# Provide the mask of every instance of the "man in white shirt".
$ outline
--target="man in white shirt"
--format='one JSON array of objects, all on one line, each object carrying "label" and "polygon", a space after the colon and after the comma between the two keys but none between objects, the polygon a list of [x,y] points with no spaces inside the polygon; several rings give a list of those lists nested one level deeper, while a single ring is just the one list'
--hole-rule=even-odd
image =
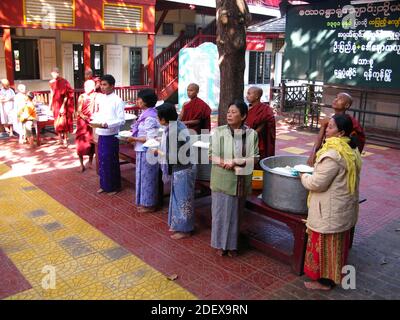
[{"label": "man in white shirt", "polygon": [[13,90],[10,86],[10,82],[6,79],[2,79],[1,82],[2,87],[0,90],[0,123],[4,126],[10,137],[14,137],[13,130],[13,119],[17,116],[14,110],[14,100],[15,94]]},{"label": "man in white shirt", "polygon": [[96,99],[96,111],[93,116],[93,122],[100,125],[96,130],[98,137],[98,153],[100,184],[100,188],[97,192],[99,193],[106,192],[112,195],[117,193],[121,187],[121,180],[119,160],[119,140],[115,137],[119,132],[121,126],[125,124],[124,103],[114,92],[115,80],[112,75],[104,75],[101,79],[101,89],[103,94],[99,95]]}]

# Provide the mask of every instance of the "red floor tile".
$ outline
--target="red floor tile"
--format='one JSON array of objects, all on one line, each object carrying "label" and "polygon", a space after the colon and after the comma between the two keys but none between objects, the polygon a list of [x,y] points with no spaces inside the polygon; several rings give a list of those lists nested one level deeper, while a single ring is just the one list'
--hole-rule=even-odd
[{"label": "red floor tile", "polygon": [[31,288],[31,286],[28,282],[14,265],[12,262],[0,248],[0,298],[0,300],[7,297],[27,290]]}]

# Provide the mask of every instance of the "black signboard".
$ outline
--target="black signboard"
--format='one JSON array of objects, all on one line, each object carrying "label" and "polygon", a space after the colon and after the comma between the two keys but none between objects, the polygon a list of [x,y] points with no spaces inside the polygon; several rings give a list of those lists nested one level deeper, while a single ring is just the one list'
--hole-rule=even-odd
[{"label": "black signboard", "polygon": [[400,1],[373,2],[364,4],[352,5],[348,2],[329,1],[305,6],[294,6],[289,8],[287,14],[285,59],[283,68],[284,78],[291,80],[304,80],[321,81],[327,84],[337,84],[363,87],[384,88],[400,88]]}]

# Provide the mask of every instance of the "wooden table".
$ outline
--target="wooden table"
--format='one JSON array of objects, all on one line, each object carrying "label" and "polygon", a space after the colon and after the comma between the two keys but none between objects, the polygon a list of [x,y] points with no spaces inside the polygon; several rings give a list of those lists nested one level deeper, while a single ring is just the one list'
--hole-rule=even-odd
[{"label": "wooden table", "polygon": [[292,232],[294,239],[294,243],[292,252],[288,253],[277,248],[269,244],[248,236],[250,244],[269,255],[290,265],[291,265],[292,271],[298,275],[303,273],[304,258],[306,250],[307,240],[306,226],[304,221],[307,217],[307,215],[292,214],[271,208],[264,203],[262,199],[260,199],[254,195],[251,195],[246,202],[246,208],[261,215],[286,224]]},{"label": "wooden table", "polygon": [[[260,199],[255,194],[248,197],[245,206],[246,209],[261,215],[286,224],[292,232],[294,237],[294,242],[292,254],[282,250],[281,250],[270,244],[257,239],[250,234],[246,233],[240,235],[244,236],[251,246],[256,248],[265,253],[291,266],[294,273],[300,276],[303,272],[304,256],[305,254],[307,241],[306,226],[302,219],[307,219],[307,215],[297,215],[270,208]],[[196,180],[196,188],[201,190],[199,197],[209,195],[211,192],[209,188],[209,181],[202,181]],[[211,216],[208,222],[211,225]]]},{"label": "wooden table", "polygon": [[40,146],[41,144],[41,130],[45,128],[47,126],[53,126],[54,128],[54,119],[49,119],[46,121],[37,121],[36,120],[35,125],[37,140],[37,145]]}]

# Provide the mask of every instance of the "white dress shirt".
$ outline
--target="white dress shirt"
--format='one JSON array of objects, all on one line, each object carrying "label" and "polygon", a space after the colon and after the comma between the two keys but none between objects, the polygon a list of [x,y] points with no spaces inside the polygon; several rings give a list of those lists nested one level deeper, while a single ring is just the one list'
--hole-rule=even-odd
[{"label": "white dress shirt", "polygon": [[107,136],[114,135],[118,134],[121,126],[124,125],[125,121],[124,103],[119,96],[117,96],[114,92],[110,94],[101,94],[96,97],[96,103],[98,107],[97,112],[93,116],[93,121],[97,123],[107,124],[109,128],[96,128],[96,135]]}]

